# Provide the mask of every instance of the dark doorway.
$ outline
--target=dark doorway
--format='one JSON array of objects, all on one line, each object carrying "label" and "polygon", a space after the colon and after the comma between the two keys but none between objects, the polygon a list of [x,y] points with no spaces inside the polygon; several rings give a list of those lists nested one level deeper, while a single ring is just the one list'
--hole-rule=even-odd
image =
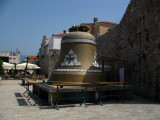
[{"label": "dark doorway", "polygon": [[3,60],[5,62],[9,62],[9,57],[0,57],[0,60]]}]

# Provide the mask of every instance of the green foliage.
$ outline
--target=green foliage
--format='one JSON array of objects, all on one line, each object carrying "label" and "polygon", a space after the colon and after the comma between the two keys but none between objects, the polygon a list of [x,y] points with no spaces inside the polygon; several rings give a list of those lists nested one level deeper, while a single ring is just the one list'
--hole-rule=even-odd
[{"label": "green foliage", "polygon": [[69,27],[69,32],[81,31],[86,32],[90,30],[91,29],[87,26],[79,25],[76,25],[72,26],[70,29]]},{"label": "green foliage", "polygon": [[3,61],[1,59],[0,62],[0,75],[1,77],[4,73],[3,65]]},{"label": "green foliage", "polygon": [[35,70],[34,69],[32,75],[35,76],[36,74]]}]

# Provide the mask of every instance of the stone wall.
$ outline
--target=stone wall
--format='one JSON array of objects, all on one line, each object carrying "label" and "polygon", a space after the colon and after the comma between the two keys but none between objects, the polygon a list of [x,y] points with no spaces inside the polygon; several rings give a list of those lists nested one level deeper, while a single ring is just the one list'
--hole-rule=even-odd
[{"label": "stone wall", "polygon": [[134,92],[153,99],[157,98],[158,99],[160,95],[157,91],[157,86],[160,81],[160,79],[157,77],[159,73],[158,67],[160,64],[160,0],[131,0],[123,17],[119,25],[117,26],[112,30],[111,30],[107,33],[97,38],[97,51],[98,55],[100,55],[110,57],[114,57],[119,58],[123,60],[123,62],[119,63],[118,66],[122,66],[123,65],[125,69],[125,77],[127,81],[132,81],[132,82],[134,86]]},{"label": "stone wall", "polygon": [[60,52],[60,50],[58,50],[50,49],[49,51],[49,55],[48,64],[49,62],[48,71],[48,77],[50,77],[51,73],[52,73],[55,66],[59,58]]},{"label": "stone wall", "polygon": [[46,76],[48,78],[49,78],[55,66],[55,65],[59,58],[60,52],[60,50],[50,49],[48,53],[49,54],[45,54],[45,57],[41,58],[41,61],[38,61],[41,68],[41,70],[42,74]]}]

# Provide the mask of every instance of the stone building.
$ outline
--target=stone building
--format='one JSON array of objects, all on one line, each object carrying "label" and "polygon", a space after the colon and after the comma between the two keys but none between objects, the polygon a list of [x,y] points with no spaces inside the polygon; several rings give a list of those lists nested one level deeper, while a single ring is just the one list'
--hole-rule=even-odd
[{"label": "stone building", "polygon": [[61,34],[55,34],[57,35],[52,34],[52,37],[48,38],[46,38],[46,35],[44,35],[42,40],[41,47],[39,50],[38,55],[38,60],[40,68],[41,66],[41,70],[42,74],[44,74],[48,77],[50,76],[57,61],[59,57],[60,52],[61,42],[62,37],[66,34],[66,30],[63,30],[65,31]]},{"label": "stone building", "polygon": [[98,55],[102,56],[113,57],[118,58],[123,60],[124,61],[118,64],[119,67],[124,66],[125,70],[125,80],[130,81],[133,83],[134,87],[134,92],[153,99],[160,100],[160,0],[131,0],[121,21],[119,25],[114,28],[107,33],[97,38],[97,51]]},{"label": "stone building", "polygon": [[103,21],[99,22],[98,23],[98,18],[94,18],[93,21],[93,23],[82,23],[79,25],[87,25],[90,29],[88,32],[96,37],[96,38],[102,35],[112,29],[116,26],[118,25],[118,24],[110,22],[101,22]]},{"label": "stone building", "polygon": [[20,60],[20,53],[19,49],[16,49],[15,53],[12,49],[10,52],[6,52],[0,51],[0,59],[4,61],[4,62],[16,64],[19,64]]}]

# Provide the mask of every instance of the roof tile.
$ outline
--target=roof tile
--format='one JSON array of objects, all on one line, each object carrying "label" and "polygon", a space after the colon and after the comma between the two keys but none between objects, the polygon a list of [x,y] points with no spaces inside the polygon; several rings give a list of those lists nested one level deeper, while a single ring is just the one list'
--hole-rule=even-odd
[{"label": "roof tile", "polygon": [[[114,25],[119,25],[117,23],[107,22],[104,21],[100,22],[97,23],[104,23]],[[83,23],[81,24],[90,25],[94,25],[94,23]]]},{"label": "roof tile", "polygon": [[[31,59],[38,59],[37,56],[28,56],[30,60]],[[27,59],[27,57],[23,58],[26,59]]]},{"label": "roof tile", "polygon": [[64,36],[66,34],[63,33],[61,34],[57,34],[53,36]]}]

